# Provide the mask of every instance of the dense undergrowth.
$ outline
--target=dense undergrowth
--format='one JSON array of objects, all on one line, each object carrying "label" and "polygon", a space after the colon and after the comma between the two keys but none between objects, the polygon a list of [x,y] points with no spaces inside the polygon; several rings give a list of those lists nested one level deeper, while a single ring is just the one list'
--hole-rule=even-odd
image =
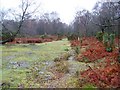
[{"label": "dense undergrowth", "polygon": [[[106,47],[104,43],[105,42],[99,41],[100,40],[94,37],[85,37],[78,40],[71,40],[71,45],[74,49],[75,50],[76,50],[76,52],[80,51],[81,52],[76,55],[76,60],[80,62],[92,63],[97,64],[93,66],[95,67],[90,67],[88,64],[89,69],[86,70],[82,72],[80,72],[80,76],[79,78],[80,82],[80,86],[82,86],[86,83],[91,83],[96,86],[98,87],[107,88],[119,88],[120,86],[120,77],[119,79],[120,71],[120,63],[118,62],[119,52],[118,42],[118,38],[115,39],[114,42],[112,49],[112,51],[110,51],[110,52],[106,50]],[[75,49],[78,48],[79,47],[80,49]],[[110,44],[109,42],[108,44]]]}]

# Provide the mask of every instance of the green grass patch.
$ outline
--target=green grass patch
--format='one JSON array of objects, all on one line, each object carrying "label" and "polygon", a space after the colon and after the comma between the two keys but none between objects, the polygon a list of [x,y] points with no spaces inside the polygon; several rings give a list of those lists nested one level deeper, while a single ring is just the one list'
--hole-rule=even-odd
[{"label": "green grass patch", "polygon": [[67,81],[67,83],[68,87],[72,87],[71,86],[75,88],[79,88],[79,83],[78,78],[72,77],[70,77]]},{"label": "green grass patch", "polygon": [[[22,44],[8,45],[0,46],[0,49],[2,49],[2,68],[0,68],[1,69],[0,74],[2,73],[2,81],[8,83],[10,83],[11,87],[17,87],[20,83],[25,82],[26,84],[26,71],[30,69],[27,69],[30,67],[34,67],[34,63],[37,62],[51,61],[55,59],[53,58],[56,58],[62,54],[66,53],[68,51],[65,51],[71,49],[70,46],[69,41],[66,40],[68,39],[62,39],[64,40],[50,42],[46,43],[36,44],[35,45],[29,44]],[[27,68],[10,68],[12,67],[10,66],[17,65],[17,63],[23,63],[25,62],[29,63],[29,67]],[[3,73],[2,71],[3,69]]]},{"label": "green grass patch", "polygon": [[97,90],[97,87],[93,86],[95,85],[90,84],[86,84],[82,87],[83,89],[84,90]]}]

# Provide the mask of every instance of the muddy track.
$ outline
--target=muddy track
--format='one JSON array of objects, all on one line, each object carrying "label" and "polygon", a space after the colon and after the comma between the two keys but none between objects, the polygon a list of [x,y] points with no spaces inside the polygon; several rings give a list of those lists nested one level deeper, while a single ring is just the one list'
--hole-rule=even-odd
[{"label": "muddy track", "polygon": [[[68,63],[68,70],[69,72],[64,74],[61,78],[53,80],[47,84],[47,88],[74,88],[79,87],[79,80],[78,82],[79,73],[80,71],[84,71],[84,70],[88,69],[88,65],[87,63],[81,62],[77,62],[79,61],[75,60],[75,54],[73,50],[71,51],[70,52],[70,57],[69,57],[67,61],[66,59],[67,62],[65,63]],[[93,65],[91,64],[89,64],[89,65]]]}]

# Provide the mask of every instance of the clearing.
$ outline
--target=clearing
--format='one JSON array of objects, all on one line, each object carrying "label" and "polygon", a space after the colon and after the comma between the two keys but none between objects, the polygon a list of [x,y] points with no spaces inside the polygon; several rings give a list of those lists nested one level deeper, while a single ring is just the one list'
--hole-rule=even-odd
[{"label": "clearing", "polygon": [[[11,88],[20,87],[26,87],[24,88],[31,87],[39,88],[43,87],[50,88],[55,87],[59,88],[72,87],[72,88],[79,87],[79,84],[78,79],[76,76],[80,69],[86,70],[87,68],[86,64],[74,60],[74,51],[71,49],[69,41],[66,39],[62,39],[64,40],[50,42],[39,44],[20,44],[8,45],[0,46],[0,48],[2,52],[2,65],[0,73],[2,73],[1,83],[4,87],[8,87],[10,86]],[[59,60],[59,59],[62,61],[55,61],[55,58]],[[59,58],[64,57],[61,59]]]}]

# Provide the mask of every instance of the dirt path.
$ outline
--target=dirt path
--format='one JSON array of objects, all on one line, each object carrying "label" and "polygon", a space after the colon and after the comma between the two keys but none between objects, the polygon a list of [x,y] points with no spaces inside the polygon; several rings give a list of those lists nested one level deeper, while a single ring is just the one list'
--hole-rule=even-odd
[{"label": "dirt path", "polygon": [[[71,51],[71,55],[68,59],[67,61],[68,65],[68,70],[69,72],[64,74],[61,78],[57,79],[56,79],[52,81],[47,84],[47,88],[74,88],[79,87],[79,85],[78,76],[80,71],[84,71],[84,70],[88,69],[88,68],[88,64],[85,63],[76,61],[75,59],[75,55],[73,51]],[[89,64],[90,65],[91,65],[93,64]]]}]

